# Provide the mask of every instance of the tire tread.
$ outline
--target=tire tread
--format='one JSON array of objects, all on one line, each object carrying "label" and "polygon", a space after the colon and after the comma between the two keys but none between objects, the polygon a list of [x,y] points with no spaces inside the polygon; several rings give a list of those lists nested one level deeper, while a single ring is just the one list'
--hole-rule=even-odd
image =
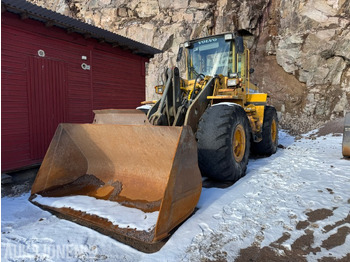
[{"label": "tire tread", "polygon": [[[250,146],[250,128],[248,119],[244,110],[240,105],[217,105],[216,106],[208,108],[202,116],[198,128],[196,136],[198,143],[198,153],[199,165],[202,175],[221,181],[235,181],[245,175],[249,156]],[[232,142],[233,130],[238,124],[242,124],[246,134],[246,151],[243,160],[239,163],[235,162],[233,155]]]}]

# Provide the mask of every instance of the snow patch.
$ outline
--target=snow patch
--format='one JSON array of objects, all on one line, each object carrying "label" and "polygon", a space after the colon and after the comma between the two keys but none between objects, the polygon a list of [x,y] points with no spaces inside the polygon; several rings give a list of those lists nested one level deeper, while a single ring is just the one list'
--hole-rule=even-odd
[{"label": "snow patch", "polygon": [[147,104],[140,106],[135,109],[142,110],[140,109],[148,110],[152,108],[154,104]]},{"label": "snow patch", "polygon": [[37,194],[34,201],[40,204],[56,208],[69,208],[89,214],[98,216],[106,219],[114,225],[116,225],[121,228],[126,228],[135,229],[141,231],[147,231],[149,232],[155,227],[159,213],[159,210],[151,213],[146,213],[138,209],[123,206],[116,202],[105,200],[97,199],[93,197],[77,195],[79,196],[53,197],[43,197]]},{"label": "snow patch", "polygon": [[242,106],[236,103],[228,102],[222,102],[220,103],[219,103],[212,105],[213,106],[211,107],[220,105],[235,106],[240,106],[240,107]]}]

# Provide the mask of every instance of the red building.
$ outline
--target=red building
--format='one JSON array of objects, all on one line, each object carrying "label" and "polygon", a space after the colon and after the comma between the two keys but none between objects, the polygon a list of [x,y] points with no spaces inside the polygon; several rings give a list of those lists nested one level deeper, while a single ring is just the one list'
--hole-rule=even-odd
[{"label": "red building", "polygon": [[58,124],[62,122],[77,123],[91,123],[93,119],[93,110],[97,109],[118,108],[136,108],[145,98],[145,63],[155,54],[161,51],[132,40],[48,10],[22,0],[2,0],[1,31],[1,51],[1,158],[2,172],[16,169],[40,163],[45,153]]}]

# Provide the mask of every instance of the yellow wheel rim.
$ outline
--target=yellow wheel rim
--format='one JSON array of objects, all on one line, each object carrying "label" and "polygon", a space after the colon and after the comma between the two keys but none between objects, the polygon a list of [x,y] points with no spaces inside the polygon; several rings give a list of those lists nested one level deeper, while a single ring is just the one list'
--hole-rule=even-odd
[{"label": "yellow wheel rim", "polygon": [[236,128],[234,132],[233,139],[233,153],[234,157],[237,162],[241,162],[243,158],[245,153],[246,139],[246,138],[243,126],[240,123]]},{"label": "yellow wheel rim", "polygon": [[277,125],[275,119],[272,120],[271,129],[271,136],[272,142],[274,142],[275,143],[277,135]]}]

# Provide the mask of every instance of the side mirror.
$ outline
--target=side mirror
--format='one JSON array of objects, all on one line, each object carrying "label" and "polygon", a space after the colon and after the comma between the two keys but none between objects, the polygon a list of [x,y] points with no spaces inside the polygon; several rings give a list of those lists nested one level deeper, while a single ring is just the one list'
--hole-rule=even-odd
[{"label": "side mirror", "polygon": [[255,70],[252,68],[250,68],[249,71],[250,74],[254,73]]},{"label": "side mirror", "polygon": [[179,47],[179,48],[177,56],[176,62],[180,62],[181,60],[183,51],[183,47]]}]

